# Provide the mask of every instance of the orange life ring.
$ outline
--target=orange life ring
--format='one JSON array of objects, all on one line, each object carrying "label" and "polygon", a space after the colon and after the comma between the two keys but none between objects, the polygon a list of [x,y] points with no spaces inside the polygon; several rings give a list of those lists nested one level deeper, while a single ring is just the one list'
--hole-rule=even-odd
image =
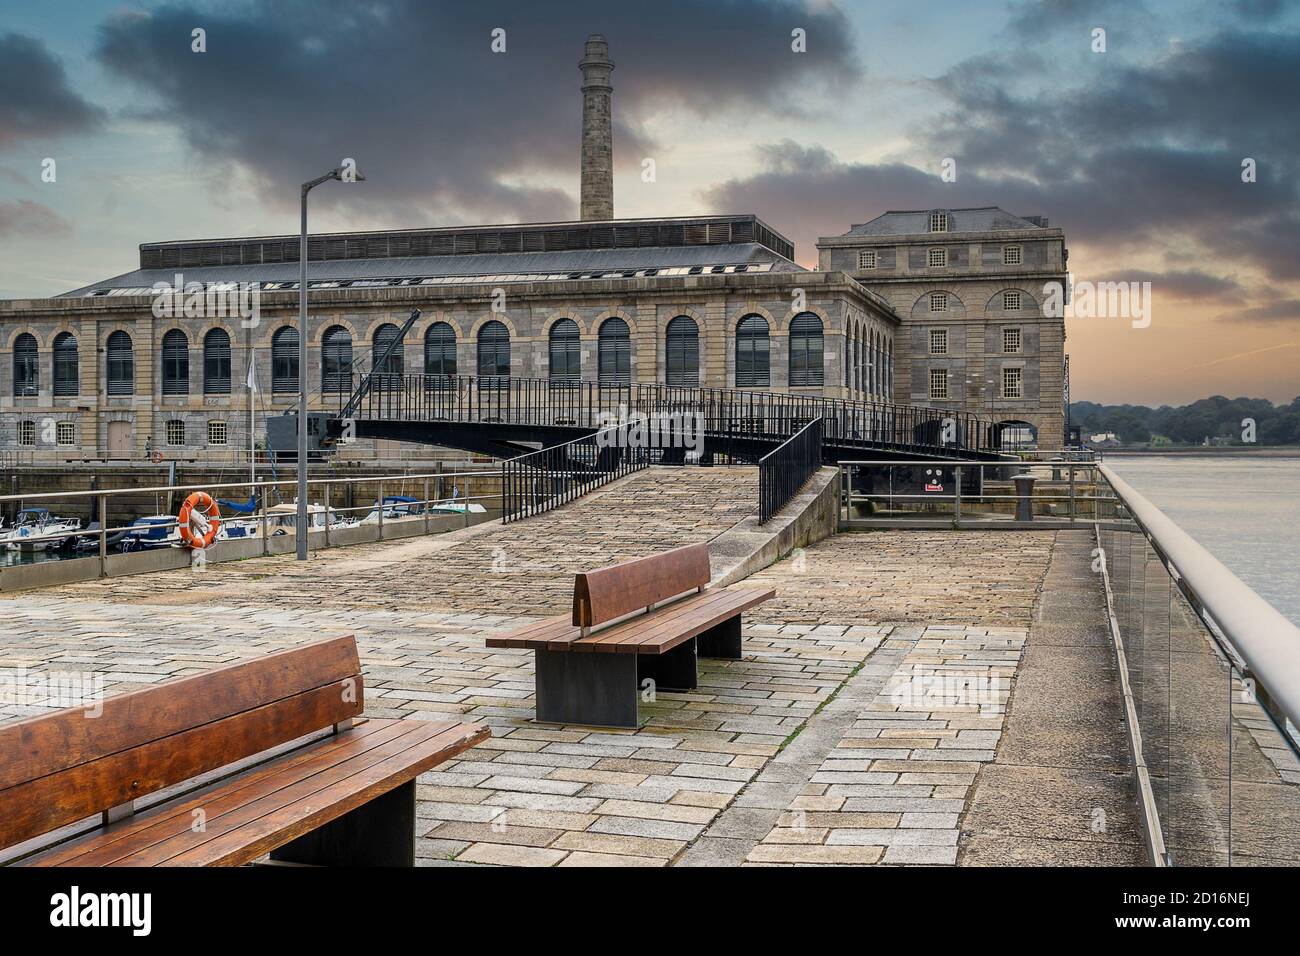
[{"label": "orange life ring", "polygon": [[[193,549],[205,549],[215,540],[220,526],[220,515],[217,503],[205,492],[199,491],[190,494],[185,500],[178,514],[178,528],[183,544]],[[207,530],[201,534],[191,530],[190,524],[191,514],[196,511],[207,519]]]},{"label": "orange life ring", "polygon": [[163,454],[159,451],[155,450],[151,455],[151,459],[152,463],[157,464],[162,463],[163,459]]}]

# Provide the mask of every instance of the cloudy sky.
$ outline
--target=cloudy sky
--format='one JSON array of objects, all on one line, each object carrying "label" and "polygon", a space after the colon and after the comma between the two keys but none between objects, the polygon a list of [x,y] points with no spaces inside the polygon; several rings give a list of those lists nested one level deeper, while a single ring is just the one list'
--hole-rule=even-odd
[{"label": "cloudy sky", "polygon": [[[614,4],[605,0],[433,2],[426,0],[256,0],[172,3],[47,0],[3,5],[0,34],[0,298],[50,295],[132,269],[142,241],[296,232],[297,184],[354,156],[369,181],[358,185],[329,184],[313,194],[313,229],[328,230],[576,218],[581,41],[592,31],[608,36],[615,70],[615,209],[620,217],[754,211],[795,241],[799,261],[815,264],[815,241],[894,208],[998,205],[1013,213],[1043,215],[1066,230],[1075,280],[1150,281],[1154,302],[1148,329],[1115,319],[1072,319],[1068,324],[1074,398],[1105,402],[1180,403],[1215,393],[1289,400],[1300,392],[1300,6],[1295,0],[943,2],[939,0],[673,0]],[[794,28],[806,30],[807,52],[790,50]],[[956,182],[938,177],[944,158],[956,160]],[[193,29],[206,30],[206,53],[191,51]],[[1243,159],[1255,159],[1258,180],[1242,183]],[[506,30],[506,52],[490,49],[495,28]],[[643,159],[655,159],[656,181],[642,182]],[[55,182],[41,180],[46,159],[55,159]],[[1097,27],[1105,29],[1105,53],[1092,50]]]}]

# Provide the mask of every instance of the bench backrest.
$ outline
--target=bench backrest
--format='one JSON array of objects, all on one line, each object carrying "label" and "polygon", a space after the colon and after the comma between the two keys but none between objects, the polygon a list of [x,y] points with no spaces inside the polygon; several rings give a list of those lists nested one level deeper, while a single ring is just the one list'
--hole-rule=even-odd
[{"label": "bench backrest", "polygon": [[325,640],[102,700],[92,708],[78,706],[0,727],[0,848],[11,846],[256,754],[363,713],[362,681],[355,639],[349,636]]},{"label": "bench backrest", "polygon": [[697,544],[679,548],[647,557],[632,560],[594,571],[577,574],[575,580],[573,610],[573,624],[582,628],[599,625],[669,598],[706,585],[710,578],[710,564],[707,544]]}]

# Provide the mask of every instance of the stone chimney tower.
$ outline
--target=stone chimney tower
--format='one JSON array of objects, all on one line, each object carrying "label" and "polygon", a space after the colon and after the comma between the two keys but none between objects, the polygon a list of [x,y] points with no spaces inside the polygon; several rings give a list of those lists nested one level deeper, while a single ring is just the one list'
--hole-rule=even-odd
[{"label": "stone chimney tower", "polygon": [[603,35],[593,34],[585,42],[585,54],[579,65],[582,72],[583,113],[582,126],[580,192],[581,198],[580,219],[585,220],[613,220],[611,74],[615,64],[609,59],[608,44]]}]

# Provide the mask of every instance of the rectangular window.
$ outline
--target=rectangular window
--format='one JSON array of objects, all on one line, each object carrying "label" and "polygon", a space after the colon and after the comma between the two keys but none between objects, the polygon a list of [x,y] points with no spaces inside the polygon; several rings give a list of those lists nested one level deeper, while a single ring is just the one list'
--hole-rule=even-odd
[{"label": "rectangular window", "polygon": [[1021,293],[1018,291],[1004,291],[1003,296],[1003,309],[1006,311],[1019,311],[1021,308]]},{"label": "rectangular window", "polygon": [[31,420],[23,420],[18,423],[18,441],[21,446],[34,446],[36,443],[36,429],[35,422]]},{"label": "rectangular window", "polygon": [[166,423],[166,443],[173,446],[185,444],[185,424],[183,420],[168,420]]},{"label": "rectangular window", "polygon": [[76,431],[74,422],[61,421],[56,424],[56,441],[59,446],[72,446],[76,444]]},{"label": "rectangular window", "polygon": [[858,255],[858,269],[863,270],[875,269],[877,266],[877,253],[874,251],[860,251]]},{"label": "rectangular window", "polygon": [[1022,247],[1018,245],[1009,245],[1003,247],[1003,265],[1018,265],[1022,263]]},{"label": "rectangular window", "polygon": [[1022,345],[1022,336],[1020,328],[1004,328],[1002,335],[1002,351],[1005,353],[1020,353]]},{"label": "rectangular window", "polygon": [[929,398],[933,400],[948,400],[948,370],[933,368],[929,370]]},{"label": "rectangular window", "polygon": [[930,232],[948,232],[948,215],[943,212],[935,212],[930,214]]},{"label": "rectangular window", "polygon": [[928,251],[928,266],[933,267],[944,267],[948,265],[947,253],[947,249],[943,248],[933,248]]},{"label": "rectangular window", "polygon": [[1002,398],[1013,399],[1023,398],[1022,390],[1023,382],[1023,369],[1019,367],[1009,367],[1002,370]]},{"label": "rectangular window", "polygon": [[940,355],[947,354],[948,350],[948,329],[932,329],[929,333],[929,353],[935,355]]},{"label": "rectangular window", "polygon": [[929,298],[930,312],[946,312],[948,305],[946,292],[932,292]]},{"label": "rectangular window", "polygon": [[221,420],[210,420],[207,424],[207,437],[209,445],[224,445],[228,444],[228,427],[226,422]]}]

